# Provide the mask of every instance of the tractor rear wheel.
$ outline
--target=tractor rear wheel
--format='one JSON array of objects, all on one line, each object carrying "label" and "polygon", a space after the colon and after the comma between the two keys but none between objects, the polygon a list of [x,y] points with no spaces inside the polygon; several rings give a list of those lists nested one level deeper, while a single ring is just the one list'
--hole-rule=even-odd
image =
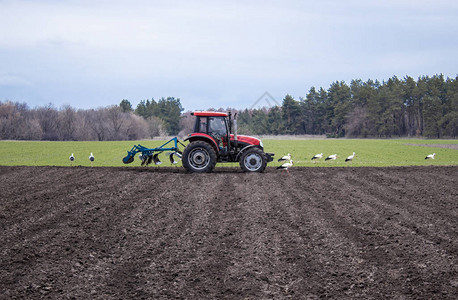
[{"label": "tractor rear wheel", "polygon": [[183,165],[187,170],[191,172],[202,173],[210,172],[215,168],[217,158],[216,153],[212,146],[206,142],[200,141],[191,142],[183,151],[182,160]]},{"label": "tractor rear wheel", "polygon": [[263,172],[265,169],[267,164],[267,160],[265,155],[263,151],[261,149],[257,148],[251,148],[245,151],[244,151],[241,157],[239,162],[241,167],[244,172]]}]

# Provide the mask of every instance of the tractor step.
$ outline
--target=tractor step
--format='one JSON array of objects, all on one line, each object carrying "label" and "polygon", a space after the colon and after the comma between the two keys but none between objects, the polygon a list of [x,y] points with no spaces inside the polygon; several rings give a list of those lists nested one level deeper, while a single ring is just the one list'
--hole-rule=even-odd
[{"label": "tractor step", "polygon": [[267,162],[272,162],[273,160],[273,158],[275,154],[273,153],[264,153],[266,154]]}]

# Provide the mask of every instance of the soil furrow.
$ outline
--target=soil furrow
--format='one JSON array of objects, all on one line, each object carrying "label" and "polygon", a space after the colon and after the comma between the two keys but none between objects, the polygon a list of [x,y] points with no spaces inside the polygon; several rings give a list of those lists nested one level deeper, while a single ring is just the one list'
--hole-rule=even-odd
[{"label": "soil furrow", "polygon": [[458,292],[458,166],[431,167],[357,168],[291,168],[289,176],[269,167],[263,174],[244,174],[237,168],[217,168],[212,174],[190,174],[179,168],[0,167],[0,299],[31,298],[64,299],[68,298],[95,299],[338,299],[453,299]]}]

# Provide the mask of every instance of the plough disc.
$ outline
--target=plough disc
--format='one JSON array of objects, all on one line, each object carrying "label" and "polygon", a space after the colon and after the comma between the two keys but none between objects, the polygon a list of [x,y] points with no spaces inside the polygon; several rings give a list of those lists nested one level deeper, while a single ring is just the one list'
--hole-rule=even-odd
[{"label": "plough disc", "polygon": [[129,164],[133,162],[134,161],[134,157],[129,155],[127,155],[127,156],[123,158],[123,163],[125,164]]},{"label": "plough disc", "polygon": [[153,155],[152,158],[154,162],[155,165],[159,165],[162,164],[162,163],[159,158],[159,156],[158,158],[159,153],[157,153]]},{"label": "plough disc", "polygon": [[147,155],[143,155],[142,153],[141,158],[141,162],[142,160],[141,165],[142,166],[143,166],[147,163],[148,157]]},{"label": "plough disc", "polygon": [[178,163],[174,158],[174,156],[178,157],[181,161],[182,154],[180,152],[176,151],[174,152],[169,153],[169,157],[171,164],[175,164],[174,165]]},{"label": "plough disc", "polygon": [[151,155],[150,154],[147,158],[147,160],[146,165],[152,164],[151,163],[153,159],[153,156]]}]

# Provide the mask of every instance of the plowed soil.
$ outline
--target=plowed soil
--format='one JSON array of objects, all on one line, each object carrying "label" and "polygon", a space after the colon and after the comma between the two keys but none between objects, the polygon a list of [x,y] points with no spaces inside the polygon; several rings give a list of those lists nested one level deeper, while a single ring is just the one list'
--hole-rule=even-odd
[{"label": "plowed soil", "polygon": [[218,168],[212,174],[188,174],[181,168],[0,167],[0,299],[28,298],[77,299],[337,299],[456,299],[458,292],[458,166],[442,167],[361,168],[292,168],[289,176],[269,167],[264,174],[246,174],[234,168]]}]

